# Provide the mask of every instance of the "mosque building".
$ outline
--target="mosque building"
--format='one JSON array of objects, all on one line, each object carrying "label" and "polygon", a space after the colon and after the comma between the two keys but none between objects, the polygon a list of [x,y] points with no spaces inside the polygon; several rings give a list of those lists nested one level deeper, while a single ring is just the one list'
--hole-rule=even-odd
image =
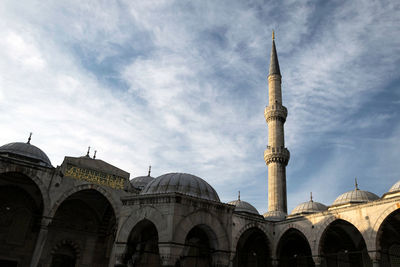
[{"label": "mosque building", "polygon": [[41,149],[31,144],[31,140],[6,144],[0,147],[0,267],[28,266],[39,267],[133,267],[183,266],[192,267],[328,266],[400,266],[400,180],[381,197],[359,188],[357,182],[354,189],[341,195],[329,206],[322,204],[312,199],[300,204],[289,213],[287,209],[286,170],[290,155],[284,141],[284,125],[288,112],[282,101],[281,76],[275,42],[273,37],[268,80],[269,100],[264,114],[268,127],[268,145],[263,157],[268,167],[268,212],[262,215],[249,203],[239,198],[228,203],[221,202],[217,192],[202,178],[186,173],[169,173],[153,178],[149,169],[148,175],[130,179],[129,173],[93,156],[72,157],[66,156],[60,166],[54,167],[49,159]]}]

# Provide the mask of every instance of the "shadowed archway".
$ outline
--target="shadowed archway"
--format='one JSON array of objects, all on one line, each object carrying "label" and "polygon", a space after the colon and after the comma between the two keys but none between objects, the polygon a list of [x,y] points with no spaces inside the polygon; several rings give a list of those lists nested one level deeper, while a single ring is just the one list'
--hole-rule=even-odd
[{"label": "shadowed archway", "polygon": [[217,243],[217,238],[214,232],[209,226],[201,224],[194,227],[189,231],[186,237],[182,256],[178,264],[183,267],[209,267],[213,266],[213,255],[218,245]]},{"label": "shadowed archway", "polygon": [[158,243],[158,234],[157,230],[155,226],[150,220],[144,219],[136,224],[132,230],[128,239],[127,248],[125,255],[124,261],[127,266],[142,267],[157,267],[161,266]]},{"label": "shadowed archway", "polygon": [[71,254],[67,245],[60,252],[49,255],[51,266],[59,266],[62,258],[71,263],[82,264],[101,267],[108,266],[112,247],[115,238],[116,220],[114,211],[109,201],[99,192],[93,189],[89,189],[76,192],[64,200],[58,208],[51,223],[50,222],[47,242],[44,251],[53,250],[58,244],[64,240],[69,240],[73,243],[82,248],[82,255],[91,255],[78,259]]},{"label": "shadowed archway", "polygon": [[257,228],[253,227],[245,231],[241,236],[238,241],[236,248],[236,254],[233,260],[233,267],[268,267],[272,266],[271,264],[270,249],[270,244],[264,232]]},{"label": "shadowed archway", "polygon": [[361,234],[355,226],[348,222],[340,219],[338,219],[329,224],[325,230],[321,238],[320,248],[320,252],[322,259],[322,266],[331,267],[343,266],[354,267],[366,267],[373,266],[367,251],[366,244]]},{"label": "shadowed archway", "polygon": [[314,267],[315,265],[312,258],[312,254],[311,249],[307,240],[303,233],[296,229],[291,228],[284,233],[281,238],[278,244],[277,254],[278,262],[278,266],[283,267]]},{"label": "shadowed archway", "polygon": [[21,266],[28,266],[33,253],[40,228],[40,224],[44,208],[43,197],[40,189],[34,181],[29,177],[21,173],[15,172],[0,174],[0,259],[1,265],[10,264],[15,261],[9,259],[14,259],[18,261]]},{"label": "shadowed archway", "polygon": [[380,250],[381,256],[381,266],[400,266],[400,209],[398,209],[393,212],[387,216],[387,217],[383,222],[380,227],[377,234],[377,248],[379,252]]}]

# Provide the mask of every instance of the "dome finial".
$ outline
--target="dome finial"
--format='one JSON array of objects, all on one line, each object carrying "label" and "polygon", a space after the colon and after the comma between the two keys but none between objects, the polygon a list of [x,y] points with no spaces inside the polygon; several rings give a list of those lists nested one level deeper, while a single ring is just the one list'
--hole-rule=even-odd
[{"label": "dome finial", "polygon": [[28,139],[27,144],[30,144],[31,139],[32,135],[32,133],[31,131]]},{"label": "dome finial", "polygon": [[97,150],[95,150],[94,153],[93,159],[96,159],[96,156]]},{"label": "dome finial", "polygon": [[310,192],[310,201],[313,202],[313,199],[312,192]]},{"label": "dome finial", "polygon": [[357,178],[355,178],[355,190],[359,190],[358,185]]},{"label": "dome finial", "polygon": [[90,149],[91,147],[89,145],[88,150],[86,156],[86,157],[90,157],[89,152],[90,154]]},{"label": "dome finial", "polygon": [[238,199],[240,202],[240,189],[238,192]]},{"label": "dome finial", "polygon": [[148,174],[149,178],[150,177],[151,171],[151,165],[149,165]]},{"label": "dome finial", "polygon": [[272,32],[272,40],[275,40],[275,34],[273,29]]}]

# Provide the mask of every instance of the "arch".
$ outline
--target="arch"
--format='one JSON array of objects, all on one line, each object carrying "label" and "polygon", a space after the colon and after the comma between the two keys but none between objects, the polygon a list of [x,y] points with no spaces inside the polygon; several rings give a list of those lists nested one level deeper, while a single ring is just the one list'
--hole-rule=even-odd
[{"label": "arch", "polygon": [[124,259],[123,260],[125,264],[141,267],[161,267],[161,261],[158,244],[159,240],[158,232],[155,225],[150,220],[146,219],[142,219],[133,227],[131,232],[128,238],[128,241],[124,255]]},{"label": "arch", "polygon": [[187,215],[174,227],[173,236],[174,241],[180,244],[184,244],[187,235],[191,229],[197,225],[205,225],[209,227],[214,231],[218,245],[217,250],[222,251],[229,251],[229,238],[225,228],[218,218],[214,215],[205,210],[201,209],[191,213]]},{"label": "arch", "polygon": [[[381,261],[382,266],[390,265],[397,266],[400,264],[400,209],[394,209],[386,216],[379,226],[379,228],[376,232],[376,250],[379,251],[379,254]],[[393,208],[389,208],[383,213],[385,214]]]},{"label": "arch", "polygon": [[[49,253],[56,243],[58,244],[60,240],[66,237],[74,242],[78,244],[84,244],[85,253],[92,256],[82,258],[83,264],[106,267],[110,259],[111,249],[114,243],[115,236],[115,232],[118,223],[112,206],[109,200],[100,192],[91,188],[85,189],[81,188],[83,190],[73,190],[75,191],[63,200],[58,206],[51,221],[48,226],[48,231],[46,243],[43,250]],[[76,259],[72,250],[65,246],[62,251],[57,257],[53,257],[55,262],[63,262],[63,258],[68,263],[68,266],[74,266]]]},{"label": "arch", "polygon": [[391,214],[395,211],[399,209],[400,209],[400,205],[396,203],[390,206],[383,211],[375,222],[373,226],[372,231],[370,235],[369,239],[372,244],[370,244],[376,246],[376,250],[380,250],[379,249],[377,241],[378,236],[378,232],[382,225],[385,219]]},{"label": "arch", "polygon": [[292,227],[281,233],[276,246],[276,250],[275,254],[278,261],[278,266],[286,267],[299,266],[315,266],[312,255],[311,247],[309,241],[303,232],[293,227]]},{"label": "arch", "polygon": [[342,214],[338,215],[339,214],[335,214],[331,216],[324,220],[322,224],[317,226],[318,227],[318,231],[315,235],[315,241],[316,239],[314,251],[312,247],[312,251],[313,250],[315,254],[320,254],[320,244],[322,236],[325,231],[330,224],[337,220],[340,220],[345,221],[351,224],[356,228],[363,238],[366,243],[368,251],[369,250],[374,250],[374,247],[372,247],[368,246],[367,240],[369,240],[369,235],[365,232],[360,230],[361,228],[361,221],[355,220],[352,218],[348,216],[346,216]]},{"label": "arch", "polygon": [[159,235],[159,239],[162,239],[161,232],[162,234],[163,229],[167,230],[167,226],[165,217],[159,210],[154,207],[150,206],[146,206],[141,208],[137,208],[131,211],[131,213],[127,219],[123,223],[117,235],[116,241],[119,243],[127,244],[129,236],[134,226],[144,219],[151,221],[155,226]]},{"label": "arch", "polygon": [[310,234],[310,231],[308,231],[303,227],[297,224],[291,223],[289,223],[284,226],[276,237],[275,240],[277,241],[275,245],[274,255],[278,255],[277,251],[278,249],[278,244],[284,234],[291,229],[294,229],[300,232],[306,239],[311,249],[312,252],[313,250],[311,244],[313,244],[313,238]]},{"label": "arch", "polygon": [[179,263],[180,265],[185,267],[198,266],[210,267],[215,265],[216,261],[215,253],[218,246],[218,241],[216,236],[212,229],[207,225],[201,224],[193,227],[187,234],[184,245],[181,257],[180,256]]},{"label": "arch", "polygon": [[0,177],[2,175],[6,175],[10,173],[17,173],[21,174],[32,181],[37,187],[40,191],[43,204],[43,207],[42,216],[47,215],[49,211],[50,207],[50,198],[48,193],[48,189],[39,177],[35,175],[32,175],[32,171],[30,169],[30,171],[25,168],[17,168],[17,166],[13,165],[12,166],[8,166],[8,168],[4,171],[0,173]]},{"label": "arch", "polygon": [[235,245],[235,250],[233,250],[234,253],[231,260],[234,267],[242,267],[257,266],[268,267],[272,266],[272,259],[271,255],[272,249],[272,245],[265,232],[258,227],[246,227],[246,230],[240,232],[242,232]]},{"label": "arch", "polygon": [[[271,250],[272,248],[272,242],[270,241],[274,240],[270,232],[266,230],[266,228],[262,225],[258,223],[254,222],[251,222],[242,227],[236,235],[233,241],[232,251],[236,251],[236,249],[238,242],[240,238],[243,234],[246,231],[251,228],[256,228],[263,232],[267,237],[268,240],[271,245]],[[272,253],[272,250],[271,251]]]},{"label": "arch", "polygon": [[58,243],[52,248],[51,253],[53,255],[63,246],[68,245],[73,249],[78,260],[80,258],[81,254],[81,250],[79,245],[73,241],[68,239],[64,239]]},{"label": "arch", "polygon": [[343,219],[335,219],[325,228],[319,240],[319,249],[318,247],[319,254],[323,261],[328,266],[335,266],[341,262],[345,262],[353,266],[370,266],[372,263],[370,258],[368,252],[364,236],[361,233],[355,225]]},{"label": "arch", "polygon": [[120,215],[120,206],[118,202],[114,200],[114,199],[110,193],[102,187],[98,185],[92,184],[83,184],[85,185],[80,185],[73,188],[63,193],[59,199],[54,203],[50,211],[49,212],[49,217],[53,217],[60,206],[66,199],[74,194],[84,190],[94,190],[98,192],[104,196],[106,198],[113,209],[116,219],[118,222]]}]

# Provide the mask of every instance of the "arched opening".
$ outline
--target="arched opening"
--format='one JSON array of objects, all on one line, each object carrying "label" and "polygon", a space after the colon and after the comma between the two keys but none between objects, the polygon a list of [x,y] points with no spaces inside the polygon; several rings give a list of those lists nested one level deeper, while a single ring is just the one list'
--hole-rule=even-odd
[{"label": "arched opening", "polygon": [[205,225],[197,225],[190,230],[187,235],[185,239],[185,243],[184,247],[183,254],[180,261],[180,266],[185,267],[208,267],[212,266],[213,262],[213,254],[217,246],[215,233],[213,232],[211,228]]},{"label": "arched opening", "polygon": [[364,239],[356,227],[350,223],[339,219],[331,223],[325,230],[321,238],[320,247],[320,252],[322,259],[322,266],[332,267],[334,266],[365,267],[372,266],[372,263],[369,257]]},{"label": "arched opening", "polygon": [[74,249],[68,244],[64,244],[56,250],[54,254],[53,254],[51,266],[56,267],[75,267],[77,256]]},{"label": "arched opening", "polygon": [[11,266],[17,262],[22,266],[28,266],[35,246],[37,237],[39,233],[41,220],[43,211],[43,200],[40,189],[37,186],[29,177],[19,173],[5,173],[0,175],[0,262],[7,262]]},{"label": "arched opening", "polygon": [[127,266],[142,267],[148,266],[151,267],[157,267],[161,266],[158,244],[158,232],[155,226],[150,220],[144,219],[135,225],[135,226],[132,230],[128,239],[127,249],[127,253],[125,255],[125,263]]},{"label": "arched opening", "polygon": [[272,266],[271,262],[270,251],[270,244],[264,232],[257,228],[253,227],[245,231],[240,237],[237,244],[236,249],[236,254],[233,261],[233,267],[267,267]]},{"label": "arched opening", "polygon": [[[63,201],[57,210],[49,227],[48,236],[45,251],[49,251],[57,244],[65,240],[69,240],[80,247],[83,256],[78,259],[75,258],[76,264],[84,264],[92,266],[108,266],[109,259],[113,243],[116,226],[116,218],[113,210],[108,200],[102,194],[95,190],[92,189],[88,190],[83,190],[73,194]],[[65,256],[71,258],[70,262],[74,262],[69,254],[60,254],[46,255],[44,261],[54,267],[58,266],[58,260]]]},{"label": "arched opening", "polygon": [[377,248],[381,253],[381,266],[400,266],[400,209],[398,209],[393,212],[384,220],[379,229],[377,235]]},{"label": "arched opening", "polygon": [[312,257],[312,252],[306,237],[302,233],[296,229],[292,228],[286,231],[279,241],[278,246],[277,255],[280,267],[304,267],[315,266]]}]

